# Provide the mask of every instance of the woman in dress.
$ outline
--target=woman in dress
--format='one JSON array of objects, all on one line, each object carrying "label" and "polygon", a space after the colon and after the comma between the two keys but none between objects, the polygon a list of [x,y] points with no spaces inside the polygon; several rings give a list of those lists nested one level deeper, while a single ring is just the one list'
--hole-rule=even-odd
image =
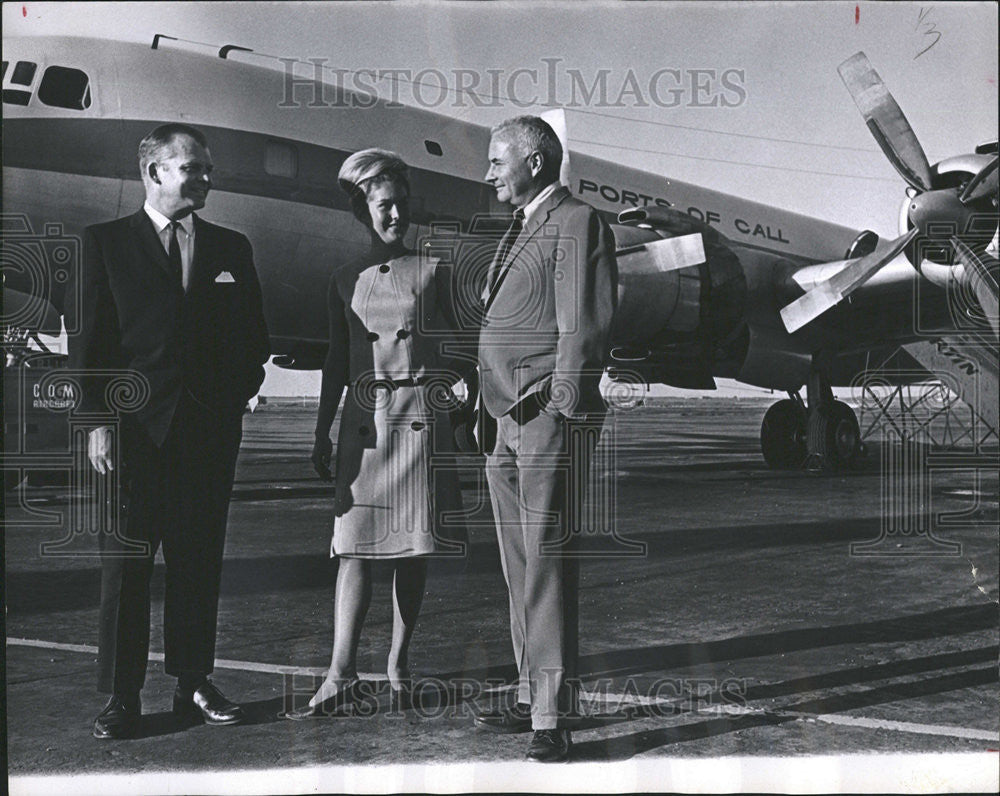
[{"label": "woman in dress", "polygon": [[[358,262],[334,269],[329,285],[329,350],[324,366],[312,461],[321,477],[335,480],[335,515],[331,554],[339,558],[334,610],[334,640],[331,665],[326,678],[306,708],[286,714],[293,720],[326,713],[352,701],[359,695],[356,656],[362,625],[371,600],[373,559],[388,559],[392,567],[393,629],[387,671],[394,707],[404,703],[409,689],[409,645],[422,602],[428,555],[449,547],[440,521],[443,514],[462,510],[455,469],[432,468],[454,450],[449,414],[456,402],[451,390],[465,368],[443,358],[440,352],[448,330],[455,328],[446,270],[406,249],[404,238],[410,222],[407,165],[394,153],[374,148],[356,152],[344,162],[337,179],[350,198],[353,214],[370,229],[370,253]],[[330,472],[332,444],[329,435],[344,388],[348,389],[340,424],[334,473]]]}]

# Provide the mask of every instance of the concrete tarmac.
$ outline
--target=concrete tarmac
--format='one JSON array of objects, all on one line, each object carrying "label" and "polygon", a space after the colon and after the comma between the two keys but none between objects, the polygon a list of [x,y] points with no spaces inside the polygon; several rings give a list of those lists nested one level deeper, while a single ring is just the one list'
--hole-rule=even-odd
[{"label": "concrete tarmac", "polygon": [[[271,402],[247,417],[231,511],[223,577],[215,683],[247,707],[249,721],[238,727],[178,727],[169,712],[174,681],[162,672],[162,563],[154,574],[152,651],[140,737],[122,741],[94,741],[89,727],[104,703],[95,688],[99,562],[93,537],[69,538],[61,556],[41,555],[40,544],[68,537],[71,497],[66,487],[23,487],[6,495],[7,703],[8,763],[12,786],[38,791],[54,781],[34,777],[71,776],[81,789],[189,792],[338,789],[433,789],[433,765],[464,764],[440,789],[665,789],[684,784],[679,765],[701,765],[705,776],[737,770],[735,789],[764,785],[750,776],[758,761],[775,762],[776,787],[793,775],[830,789],[853,781],[855,756],[909,754],[899,776],[910,776],[922,765],[945,766],[940,775],[995,774],[998,747],[998,489],[996,467],[929,466],[892,480],[876,440],[859,470],[830,475],[770,471],[759,452],[760,401],[678,399],[609,416],[597,468],[580,592],[580,655],[584,716],[574,736],[573,765],[552,767],[523,762],[529,735],[495,735],[472,728],[472,705],[509,697],[513,671],[504,583],[481,468],[471,459],[461,474],[470,527],[465,555],[432,560],[423,608],[412,648],[417,704],[405,712],[390,712],[384,674],[391,624],[390,585],[380,568],[359,651],[359,668],[372,683],[372,698],[346,714],[296,723],[278,718],[285,706],[307,700],[329,661],[336,560],[330,560],[331,488],[313,476],[308,460],[315,407]],[[895,516],[892,483],[919,496],[904,517]],[[613,764],[629,775],[593,775],[587,763]],[[836,762],[826,774],[799,763],[828,757]],[[398,771],[422,772],[415,780],[391,776]],[[468,772],[506,771],[499,780]],[[269,768],[271,780],[244,773]],[[996,462],[995,444],[981,459]]]}]

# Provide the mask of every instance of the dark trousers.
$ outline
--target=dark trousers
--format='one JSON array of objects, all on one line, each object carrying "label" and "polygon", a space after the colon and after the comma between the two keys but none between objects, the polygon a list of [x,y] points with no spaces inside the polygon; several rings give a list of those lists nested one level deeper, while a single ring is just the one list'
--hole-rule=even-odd
[{"label": "dark trousers", "polygon": [[577,675],[578,641],[578,590],[579,568],[575,551],[579,541],[578,521],[591,459],[602,426],[603,416],[590,416],[585,421],[569,420],[554,411],[540,408],[536,400],[530,397],[509,414],[498,419],[495,447],[487,460],[486,472],[497,529],[503,571],[508,585],[512,643],[519,673],[518,701],[532,706],[532,725],[535,730],[556,728],[577,715],[577,694],[573,683]]},{"label": "dark trousers", "polygon": [[[137,695],[145,680],[150,636],[150,583],[157,549],[162,545],[166,576],[163,617],[165,669],[169,675],[205,676],[213,670],[220,580],[228,509],[242,430],[241,414],[223,417],[205,409],[186,396],[181,398],[164,444],[158,448],[139,425],[123,420],[120,428],[121,468],[120,479],[126,543],[113,534],[101,534],[102,571],[98,670],[98,691]],[[147,543],[146,555],[134,555],[135,541]]]}]

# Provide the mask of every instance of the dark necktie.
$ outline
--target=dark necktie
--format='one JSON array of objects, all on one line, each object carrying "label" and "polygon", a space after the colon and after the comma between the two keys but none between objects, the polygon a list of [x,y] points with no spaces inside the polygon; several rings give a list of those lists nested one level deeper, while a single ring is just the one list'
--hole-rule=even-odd
[{"label": "dark necktie", "polygon": [[512,222],[501,241],[498,248],[495,263],[495,268],[491,271],[489,287],[490,293],[495,289],[499,276],[503,272],[505,263],[518,236],[523,228],[525,216],[522,209],[517,209],[514,213]]},{"label": "dark necktie", "polygon": [[169,223],[170,229],[170,233],[168,249],[168,259],[171,269],[175,276],[181,283],[183,288],[184,277],[182,260],[178,235],[178,228],[181,226],[179,221],[173,221]]}]

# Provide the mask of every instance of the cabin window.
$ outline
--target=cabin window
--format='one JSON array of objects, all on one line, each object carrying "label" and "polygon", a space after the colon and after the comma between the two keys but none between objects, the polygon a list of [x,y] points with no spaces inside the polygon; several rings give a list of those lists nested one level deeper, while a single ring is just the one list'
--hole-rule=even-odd
[{"label": "cabin window", "polygon": [[28,86],[32,84],[37,68],[36,63],[25,61],[18,61],[15,66],[11,78],[11,83],[19,85]]},{"label": "cabin window", "polygon": [[295,147],[287,143],[276,141],[267,141],[265,153],[265,172],[269,175],[294,179],[297,175],[297,151]]},{"label": "cabin window", "polygon": [[442,148],[438,142],[430,140],[425,140],[424,142],[427,152],[432,155],[437,156],[442,156],[443,152]]},{"label": "cabin window", "polygon": [[91,95],[88,76],[80,70],[58,66],[49,66],[44,73],[38,91],[38,98],[44,104],[49,106],[79,110],[85,110],[91,106]]}]

